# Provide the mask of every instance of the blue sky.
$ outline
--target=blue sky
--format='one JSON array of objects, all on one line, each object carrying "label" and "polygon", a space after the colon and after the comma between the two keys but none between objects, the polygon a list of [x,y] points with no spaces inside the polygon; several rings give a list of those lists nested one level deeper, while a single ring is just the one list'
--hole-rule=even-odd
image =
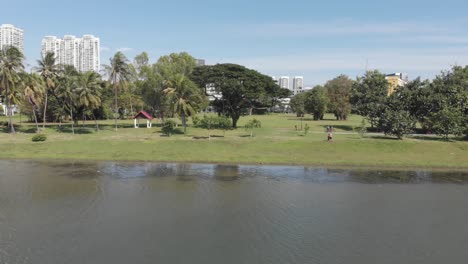
[{"label": "blue sky", "polygon": [[304,75],[306,85],[320,84],[340,74],[346,74],[353,78],[363,73],[367,69],[378,69],[384,72],[406,72],[411,79],[419,76],[430,78],[455,64],[468,65],[468,3],[464,1],[349,1],[281,1],[247,0],[225,1],[204,0],[194,1],[144,1],[140,0],[126,1],[71,0],[54,1],[0,0],[1,11],[0,23],[10,23],[25,30],[25,53],[28,63],[33,66],[40,55],[41,39],[47,35],[62,36],[68,34],[79,36],[86,34],[93,34],[101,38],[101,61],[105,64],[116,51],[121,50],[131,59],[137,54],[147,50],[153,62],[160,56],[174,52],[186,51],[198,58],[204,58],[210,64],[230,62],[242,64],[269,75]]}]

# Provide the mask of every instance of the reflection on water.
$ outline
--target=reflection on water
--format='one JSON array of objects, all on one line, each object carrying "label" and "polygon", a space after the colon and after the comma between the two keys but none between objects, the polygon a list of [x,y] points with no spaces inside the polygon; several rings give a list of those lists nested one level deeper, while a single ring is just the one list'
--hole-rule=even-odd
[{"label": "reflection on water", "polygon": [[465,224],[468,217],[468,176],[466,172],[443,172],[422,170],[400,171],[370,169],[346,169],[288,166],[265,166],[169,163],[80,162],[12,161],[0,161],[0,263],[434,263],[465,263],[468,258],[468,229]]}]

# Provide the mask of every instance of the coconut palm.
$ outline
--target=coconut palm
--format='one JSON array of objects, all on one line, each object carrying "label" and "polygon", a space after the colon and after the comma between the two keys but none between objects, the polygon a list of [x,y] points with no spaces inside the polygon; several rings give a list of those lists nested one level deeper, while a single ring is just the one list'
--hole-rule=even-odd
[{"label": "coconut palm", "polygon": [[20,50],[15,47],[7,46],[0,50],[0,90],[3,94],[5,98],[5,102],[7,107],[7,114],[9,117],[9,121],[10,131],[15,134],[15,130],[12,121],[12,105],[16,103],[19,99],[19,94],[17,88],[19,81],[20,83],[19,73],[23,71],[24,67],[23,62],[24,56]]},{"label": "coconut palm", "polygon": [[73,110],[75,109],[76,105],[75,83],[76,83],[78,74],[79,74],[73,66],[69,65],[65,65],[60,72],[56,88],[54,92],[59,100],[61,100],[62,104],[62,112],[65,112],[66,108],[68,108],[72,122],[71,125],[72,130],[72,134],[74,134],[74,119]]},{"label": "coconut palm", "polygon": [[31,106],[36,126],[36,132],[39,132],[39,128],[37,120],[37,116],[36,111],[38,111],[39,107],[42,103],[44,97],[45,91],[45,86],[40,75],[34,73],[30,74],[23,74],[22,78],[23,80],[23,88],[24,86],[23,93],[24,98]]},{"label": "coconut palm", "polygon": [[128,64],[128,60],[125,55],[121,52],[117,52],[114,57],[110,59],[110,65],[105,65],[105,69],[109,78],[109,82],[113,85],[114,93],[114,101],[115,107],[114,111],[115,127],[115,131],[117,131],[118,102],[118,93],[119,89],[123,89],[126,83],[130,78],[130,72]]},{"label": "coconut palm", "polygon": [[41,59],[36,62],[38,63],[37,72],[40,74],[44,81],[46,89],[45,96],[44,104],[43,121],[43,128],[45,128],[46,116],[48,97],[49,92],[53,92],[55,88],[59,69],[56,63],[55,54],[52,52],[47,52]]},{"label": "coconut palm", "polygon": [[195,114],[197,110],[204,101],[204,99],[200,92],[201,90],[197,88],[195,84],[184,75],[182,74],[175,74],[171,79],[166,81],[166,87],[168,87],[164,91],[169,100],[174,112],[181,117],[183,128],[184,126],[184,135],[186,132],[186,118]]},{"label": "coconut palm", "polygon": [[[100,89],[101,91],[101,82],[99,74],[91,71],[79,75],[77,79],[75,91],[78,99],[80,103],[83,107],[91,112],[96,109],[101,105],[101,100],[100,98],[101,94]],[[97,121],[93,114],[96,124],[96,131],[98,131],[98,126]]]}]

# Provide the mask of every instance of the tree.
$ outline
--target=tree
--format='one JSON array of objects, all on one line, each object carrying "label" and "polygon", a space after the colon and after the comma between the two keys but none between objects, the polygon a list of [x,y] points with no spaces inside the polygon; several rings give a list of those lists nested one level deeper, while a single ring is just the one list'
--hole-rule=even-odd
[{"label": "tree", "polygon": [[345,75],[340,75],[334,79],[329,81],[324,85],[327,91],[327,95],[329,100],[328,107],[328,111],[334,114],[337,120],[347,120],[348,115],[351,111],[351,105],[349,100],[353,82],[350,78]]},{"label": "tree", "polygon": [[[100,92],[101,88],[101,84],[100,76],[94,72],[90,71],[79,75],[76,82],[76,86],[75,90],[79,101],[82,106],[87,110],[91,112],[96,109],[101,105]],[[95,121],[96,127],[96,131],[100,130],[99,129],[96,117],[92,114]]]},{"label": "tree", "polygon": [[45,95],[44,105],[43,120],[43,128],[45,128],[46,116],[47,109],[48,105],[48,97],[49,93],[53,93],[54,88],[55,90],[57,75],[58,77],[58,67],[56,64],[55,54],[52,52],[47,52],[41,59],[37,61],[38,65],[37,71],[43,79],[46,88]]},{"label": "tree", "polygon": [[20,81],[19,73],[23,71],[24,67],[22,61],[24,57],[22,53],[16,47],[8,46],[0,50],[0,90],[3,94],[5,98],[7,109],[7,114],[9,118],[10,133],[15,133],[15,129],[12,122],[12,105],[18,101],[19,97],[19,93],[17,87]]},{"label": "tree", "polygon": [[58,77],[58,81],[54,92],[60,102],[61,107],[60,112],[63,114],[65,114],[67,108],[70,115],[71,121],[72,134],[74,134],[74,126],[75,120],[74,113],[76,113],[77,102],[75,90],[76,84],[79,74],[73,66],[69,65],[65,65],[61,71]]},{"label": "tree", "polygon": [[181,74],[177,74],[165,82],[168,87],[164,91],[168,97],[173,109],[173,112],[180,116],[182,120],[182,124],[184,128],[184,135],[186,132],[186,126],[187,128],[186,119],[187,117],[195,115],[197,111],[203,103],[204,99],[201,93],[199,88],[189,79],[185,75]]},{"label": "tree", "polygon": [[115,128],[116,132],[118,127],[117,120],[119,107],[118,106],[118,95],[119,89],[123,89],[126,83],[130,77],[130,73],[128,65],[128,60],[122,52],[117,52],[110,60],[110,65],[106,66],[105,67],[109,78],[109,82],[113,85],[114,95],[114,112]]},{"label": "tree", "polygon": [[389,84],[385,78],[385,75],[376,70],[372,71],[368,71],[363,77],[358,77],[356,82],[353,83],[350,100],[356,113],[366,117],[371,124],[371,128],[377,125],[378,120],[383,110],[386,98],[388,94],[388,88]]},{"label": "tree", "polygon": [[261,121],[258,120],[254,118],[254,119],[248,121],[244,127],[246,130],[250,131],[250,137],[252,137],[254,136],[253,131],[255,128],[261,128]]},{"label": "tree", "polygon": [[388,97],[385,104],[384,109],[380,116],[378,123],[378,128],[382,131],[387,135],[393,135],[400,139],[404,136],[413,132],[415,128],[416,124],[416,118],[412,114],[409,109],[410,105],[406,104],[405,99],[405,94],[398,90]]},{"label": "tree", "polygon": [[314,120],[322,120],[327,110],[328,99],[326,89],[321,86],[317,86],[312,89],[312,90],[307,92],[305,98],[305,111],[313,115]]},{"label": "tree", "polygon": [[261,106],[270,106],[273,101],[272,99],[277,94],[280,89],[271,77],[262,74],[254,70],[249,69],[243,66],[235,64],[219,64],[212,66],[207,66],[197,67],[191,77],[199,86],[206,90],[206,87],[214,87],[215,91],[222,96],[213,100],[213,105],[216,109],[218,113],[228,116],[232,119],[232,124],[233,128],[237,128],[237,123],[241,115],[247,111],[251,112],[254,107]]},{"label": "tree", "polygon": [[434,129],[435,132],[442,135],[446,138],[448,137],[448,133],[459,135],[464,133],[468,138],[468,126],[467,122],[468,110],[468,66],[464,67],[454,66],[451,71],[442,72],[430,85],[431,91],[430,101],[431,111],[428,115],[429,116],[428,121]]},{"label": "tree", "polygon": [[24,98],[31,107],[31,108],[36,126],[36,132],[39,132],[39,128],[36,111],[39,110],[43,100],[45,92],[45,86],[42,80],[41,76],[34,73],[30,74],[23,74],[22,76],[24,88],[23,91]]},{"label": "tree", "polygon": [[289,104],[293,112],[294,111],[295,112],[297,117],[303,117],[306,111],[305,110],[305,102],[307,95],[307,93],[298,93],[300,94],[296,94],[293,98],[292,97]]}]

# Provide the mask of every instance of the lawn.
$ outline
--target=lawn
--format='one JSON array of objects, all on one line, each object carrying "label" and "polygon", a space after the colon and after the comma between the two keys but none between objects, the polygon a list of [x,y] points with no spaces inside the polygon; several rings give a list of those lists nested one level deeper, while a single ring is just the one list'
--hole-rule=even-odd
[{"label": "lawn", "polygon": [[[42,131],[48,138],[46,142],[37,143],[30,141],[35,131],[35,123],[26,123],[23,116],[21,125],[19,118],[15,116],[15,124],[19,125],[17,134],[0,133],[0,158],[45,159],[127,160],[150,161],[202,162],[233,163],[353,166],[404,167],[419,168],[468,169],[468,142],[459,140],[446,142],[437,137],[414,137],[398,140],[379,134],[369,134],[363,138],[353,131],[354,127],[358,126],[363,118],[352,115],[348,121],[334,121],[331,115],[326,115],[326,120],[314,121],[308,117],[301,119],[292,115],[274,114],[253,117],[245,116],[240,119],[238,129],[225,131],[215,130],[210,131],[189,126],[186,136],[179,132],[170,137],[162,135],[158,123],[150,129],[143,127],[137,129],[133,128],[133,120],[119,120],[120,127],[116,133],[113,127],[113,120],[99,121],[100,130],[96,132],[92,120],[76,126],[77,134],[71,135],[70,124],[64,124],[61,129],[57,124],[47,124],[46,129]],[[256,136],[252,138],[242,127],[252,117],[262,121],[262,127],[253,131]],[[326,126],[333,126],[335,130],[333,142],[327,142],[325,131]],[[302,122],[302,128],[307,124],[311,129],[307,135],[300,130]]]}]

